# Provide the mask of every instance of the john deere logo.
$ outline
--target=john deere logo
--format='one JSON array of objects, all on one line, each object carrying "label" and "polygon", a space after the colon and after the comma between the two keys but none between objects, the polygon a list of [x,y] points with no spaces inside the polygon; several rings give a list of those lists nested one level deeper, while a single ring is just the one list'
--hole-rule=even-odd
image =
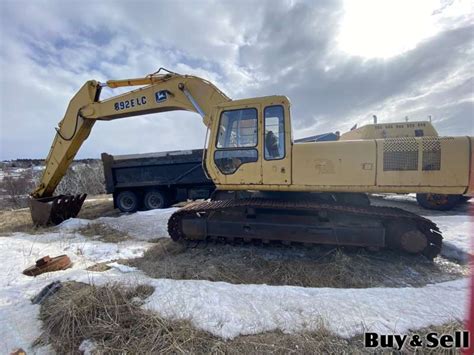
[{"label": "john deere logo", "polygon": [[157,103],[159,103],[167,100],[167,91],[162,90],[164,91],[159,91],[155,93],[155,98]]}]

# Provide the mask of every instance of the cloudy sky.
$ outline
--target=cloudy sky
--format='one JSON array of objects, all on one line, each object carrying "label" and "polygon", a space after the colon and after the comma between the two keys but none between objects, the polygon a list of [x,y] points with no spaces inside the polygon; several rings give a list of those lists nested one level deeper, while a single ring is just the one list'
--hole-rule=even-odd
[{"label": "cloudy sky", "polygon": [[[57,123],[61,120],[69,100],[87,79],[103,81],[147,75],[162,66],[182,74],[196,74],[212,81],[232,98],[285,94],[291,99],[294,136],[299,137],[336,130],[345,131],[354,125],[370,122],[373,113],[383,122],[402,120],[408,115],[411,120],[431,118],[442,135],[474,135],[474,11],[470,1],[376,0],[341,1],[151,1],[48,1],[0,0],[0,159],[43,158],[47,155]],[[82,158],[99,156],[101,152],[120,154],[203,147],[205,129],[199,116],[183,111],[97,123],[78,155]]]}]

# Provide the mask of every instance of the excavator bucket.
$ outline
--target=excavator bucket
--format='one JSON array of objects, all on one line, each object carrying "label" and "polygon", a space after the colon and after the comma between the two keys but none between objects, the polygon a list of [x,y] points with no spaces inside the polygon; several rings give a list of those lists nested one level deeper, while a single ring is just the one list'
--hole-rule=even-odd
[{"label": "excavator bucket", "polygon": [[55,225],[59,224],[65,220],[71,218],[76,217],[80,210],[83,204],[87,194],[80,194],[78,195],[61,195],[50,197],[35,199],[33,197],[30,201],[30,209],[33,222],[36,225]]}]

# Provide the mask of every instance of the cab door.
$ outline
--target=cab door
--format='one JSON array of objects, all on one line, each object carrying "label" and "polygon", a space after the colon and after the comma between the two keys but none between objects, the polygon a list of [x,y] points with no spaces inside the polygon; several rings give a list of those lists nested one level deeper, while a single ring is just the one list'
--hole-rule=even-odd
[{"label": "cab door", "polygon": [[212,155],[207,160],[213,162],[208,167],[216,185],[262,185],[261,160],[260,153],[262,144],[259,133],[262,119],[261,116],[261,107],[258,103],[257,104],[236,106],[227,105],[219,110],[217,115],[218,119],[212,131],[216,132],[214,137],[210,141],[209,153]]},{"label": "cab door", "polygon": [[262,165],[263,185],[287,185],[291,184],[291,126],[289,114],[289,104],[284,101],[275,101],[262,105],[263,125],[262,133],[263,149]]}]

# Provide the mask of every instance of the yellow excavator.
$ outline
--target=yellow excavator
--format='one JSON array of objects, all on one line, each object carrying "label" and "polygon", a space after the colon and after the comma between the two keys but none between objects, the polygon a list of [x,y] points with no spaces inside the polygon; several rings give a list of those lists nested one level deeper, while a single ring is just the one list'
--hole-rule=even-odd
[{"label": "yellow excavator", "polygon": [[[441,250],[442,236],[434,223],[418,215],[399,209],[370,205],[367,193],[404,193],[465,194],[474,191],[474,137],[452,137],[420,136],[416,132],[420,127],[409,127],[407,137],[370,139],[352,138],[332,142],[294,143],[292,137],[290,103],[285,95],[232,100],[210,82],[196,76],[182,75],[162,69],[142,78],[108,81],[104,84],[93,80],[87,81],[71,100],[54,139],[40,184],[32,193],[31,210],[34,224],[55,224],[77,215],[86,196],[52,196],[55,189],[97,120],[111,120],[139,115],[179,110],[199,113],[208,130],[203,160],[205,170],[216,186],[216,191],[210,200],[193,202],[175,212],[169,219],[168,230],[173,241],[215,239],[290,243],[295,242],[367,247],[371,249],[390,248],[434,258]],[[101,89],[105,86],[110,88],[138,87],[132,91],[100,101]]]}]

